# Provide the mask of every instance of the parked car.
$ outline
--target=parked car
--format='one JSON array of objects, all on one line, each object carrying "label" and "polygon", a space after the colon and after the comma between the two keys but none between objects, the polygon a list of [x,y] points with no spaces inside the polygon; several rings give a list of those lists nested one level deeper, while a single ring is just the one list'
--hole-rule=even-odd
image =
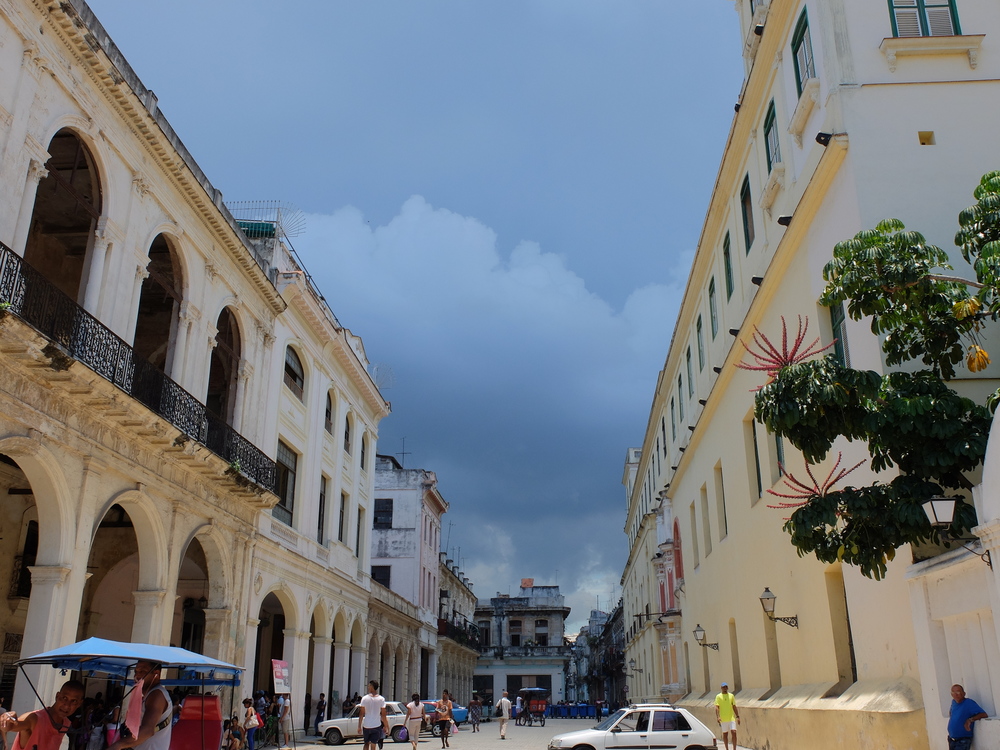
[{"label": "parked car", "polygon": [[628,747],[672,747],[681,750],[707,750],[719,747],[714,733],[687,710],[665,704],[639,704],[620,709],[592,728],[557,735],[549,741],[548,750],[609,750]]},{"label": "parked car", "polygon": [[[426,699],[421,701],[425,707],[425,713],[426,721],[429,722],[434,736],[438,736],[439,730],[436,724],[436,712],[435,707],[437,700]],[[453,708],[452,712],[454,721],[458,725],[465,723],[468,719],[468,708],[463,706],[452,700]]]},{"label": "parked car", "polygon": [[[327,745],[339,745],[350,739],[360,738],[361,734],[358,730],[359,718],[359,706],[354,706],[347,716],[321,722],[318,727]],[[386,711],[390,730],[389,737],[395,742],[404,742],[401,736],[401,731],[404,727],[406,716],[406,710],[404,704],[394,701],[386,701]]]}]

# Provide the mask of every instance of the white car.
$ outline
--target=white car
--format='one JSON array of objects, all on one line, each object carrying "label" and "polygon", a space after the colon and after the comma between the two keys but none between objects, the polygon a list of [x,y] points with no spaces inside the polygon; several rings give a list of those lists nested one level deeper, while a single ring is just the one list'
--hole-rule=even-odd
[{"label": "white car", "polygon": [[[359,721],[359,706],[354,706],[347,716],[321,722],[318,727],[327,745],[340,745],[349,739],[360,738],[362,734],[358,731]],[[401,736],[401,731],[404,727],[406,716],[406,710],[404,704],[394,701],[386,701],[386,710],[388,722],[390,729],[389,737],[395,742],[406,742]]]},{"label": "white car", "polygon": [[653,750],[671,748],[679,750],[704,750],[717,748],[717,740],[713,732],[685,709],[673,707],[669,704],[639,704],[618,710],[593,728],[561,734],[552,738],[548,745],[548,750],[612,750],[616,748],[645,749]]}]

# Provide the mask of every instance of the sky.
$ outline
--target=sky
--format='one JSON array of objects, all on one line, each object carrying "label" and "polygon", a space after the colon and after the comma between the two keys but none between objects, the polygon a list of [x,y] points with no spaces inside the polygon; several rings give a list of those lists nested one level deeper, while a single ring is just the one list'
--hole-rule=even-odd
[{"label": "sky", "polygon": [[626,558],[624,464],[627,448],[641,445],[657,376],[665,356],[742,82],[741,42],[732,0],[299,0],[293,4],[260,0],[89,0],[91,7],[225,201],[276,199],[303,210],[306,230],[291,241],[342,324],[361,336],[393,413],[379,424],[378,452],[434,472],[450,508],[443,520],[442,540],[481,598],[516,592],[521,578],[559,587],[572,610],[566,632],[576,632],[594,608],[614,607]]}]

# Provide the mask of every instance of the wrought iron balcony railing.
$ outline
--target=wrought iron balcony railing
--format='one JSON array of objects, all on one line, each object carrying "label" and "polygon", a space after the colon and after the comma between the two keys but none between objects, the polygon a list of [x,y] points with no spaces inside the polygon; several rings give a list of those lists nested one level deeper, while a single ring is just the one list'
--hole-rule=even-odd
[{"label": "wrought iron balcony railing", "polygon": [[43,275],[5,245],[0,242],[0,306],[17,316],[56,344],[70,357],[81,362],[172,424],[190,438],[204,445],[256,485],[273,492],[275,485],[275,462],[160,370],[136,354],[128,344],[46,279]]}]

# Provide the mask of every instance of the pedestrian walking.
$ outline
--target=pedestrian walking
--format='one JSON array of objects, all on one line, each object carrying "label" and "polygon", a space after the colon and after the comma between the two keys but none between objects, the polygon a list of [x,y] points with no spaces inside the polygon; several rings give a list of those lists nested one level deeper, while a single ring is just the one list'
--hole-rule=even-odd
[{"label": "pedestrian walking", "polygon": [[389,732],[385,699],[379,693],[379,683],[372,679],[368,684],[368,693],[361,699],[358,717],[358,733],[363,735],[364,750],[375,750],[380,739]]},{"label": "pedestrian walking", "polygon": [[729,685],[724,681],[721,685],[721,692],[715,697],[715,709],[718,723],[722,732],[725,748],[729,750],[729,740],[731,734],[733,750],[737,750],[737,726],[740,721],[739,712],[735,700],[735,696],[729,692]]},{"label": "pedestrian walking", "polygon": [[952,702],[949,710],[948,733],[948,740],[949,750],[970,750],[974,732],[974,722],[987,718],[987,714],[972,698],[967,698],[963,685],[956,684],[951,687]]},{"label": "pedestrian walking", "polygon": [[411,701],[407,706],[407,711],[406,726],[408,737],[413,750],[417,750],[417,744],[419,739],[419,735],[425,718],[425,708],[420,698],[419,692],[411,694]]},{"label": "pedestrian walking", "polygon": [[19,717],[13,712],[4,712],[0,717],[0,737],[5,738],[8,732],[17,732],[13,746],[14,750],[33,748],[37,750],[55,750],[59,748],[70,728],[69,718],[83,703],[85,689],[83,684],[75,680],[64,682],[51,706],[24,714]]},{"label": "pedestrian walking", "polygon": [[474,733],[480,731],[479,726],[482,716],[482,702],[477,694],[474,692],[473,697],[468,706],[469,712],[469,719]]},{"label": "pedestrian walking", "polygon": [[500,739],[505,741],[506,737],[507,722],[510,720],[511,707],[511,703],[508,697],[508,691],[503,689],[501,698],[496,705],[496,715],[499,720],[500,728]]},{"label": "pedestrian walking", "polygon": [[449,747],[450,741],[451,729],[453,722],[453,716],[452,712],[453,706],[448,690],[442,691],[442,698],[435,704],[436,716],[436,722],[438,725],[443,748]]}]

